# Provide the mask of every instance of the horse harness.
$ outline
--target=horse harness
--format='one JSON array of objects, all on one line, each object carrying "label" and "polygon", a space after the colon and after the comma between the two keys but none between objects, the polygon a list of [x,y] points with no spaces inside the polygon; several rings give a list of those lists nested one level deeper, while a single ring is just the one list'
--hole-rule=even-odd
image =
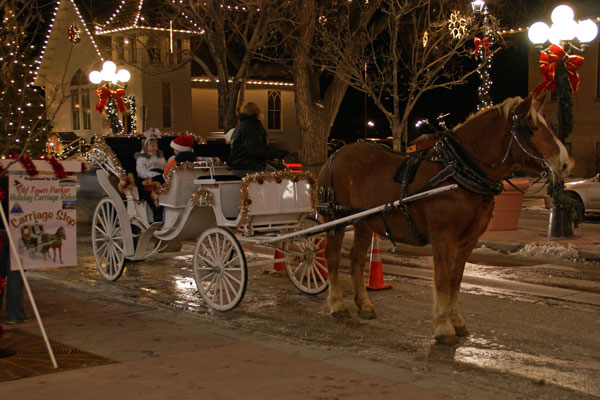
[{"label": "horse harness", "polygon": [[[445,180],[451,178],[462,188],[470,192],[482,195],[499,195],[503,189],[502,181],[495,181],[488,179],[484,171],[474,162],[472,157],[449,131],[437,132],[439,139],[434,146],[410,154],[398,168],[394,176],[394,181],[401,184],[401,199],[408,196],[408,185],[413,181],[417,171],[423,161],[438,162],[444,167],[423,186],[412,194],[420,193],[432,189]],[[327,186],[320,187],[318,193],[318,212],[331,219],[339,218],[341,212],[360,212],[366,209],[340,205],[335,199],[335,192],[332,186],[333,163],[340,149],[329,158],[328,167]],[[511,138],[506,153],[501,161],[489,166],[494,167],[502,164],[507,160],[513,142],[517,143],[523,154],[543,162],[543,157],[528,139],[536,128],[520,120],[514,113],[512,119]],[[427,240],[415,225],[407,203],[402,202],[398,206],[407,222],[409,239],[414,236],[419,243],[426,244]],[[381,213],[382,220],[386,231],[386,237],[391,242],[394,252],[396,247],[394,237],[385,218],[385,213],[394,211],[395,207],[386,207]],[[356,223],[372,216],[366,216],[333,228],[330,234],[340,227]],[[524,148],[519,139],[520,134],[534,154]],[[393,152],[389,148],[376,144],[367,142],[367,144]],[[433,150],[435,155],[429,156]],[[513,187],[511,182],[506,179]]]}]

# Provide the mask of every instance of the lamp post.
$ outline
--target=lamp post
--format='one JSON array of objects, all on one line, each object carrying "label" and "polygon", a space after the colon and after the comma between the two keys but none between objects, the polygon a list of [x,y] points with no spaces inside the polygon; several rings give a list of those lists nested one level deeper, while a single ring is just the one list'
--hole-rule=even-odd
[{"label": "lamp post", "polygon": [[[545,22],[536,22],[529,27],[528,32],[529,39],[537,48],[540,53],[540,66],[543,82],[535,88],[536,94],[555,90],[557,94],[557,135],[563,143],[573,129],[573,95],[578,91],[579,81],[578,68],[582,65],[584,58],[574,52],[584,52],[588,43],[596,38],[598,31],[597,25],[590,19],[577,22],[574,19],[574,12],[568,5],[560,5],[555,7],[551,14],[552,25],[548,26]],[[572,236],[571,217],[576,203],[567,196],[564,190],[564,182],[560,181],[551,183],[548,191],[552,196],[553,205],[550,215],[548,236],[553,237]],[[544,46],[547,42],[551,43],[545,49]]]},{"label": "lamp post", "polygon": [[479,101],[477,106],[477,110],[490,106],[494,103],[489,93],[492,84],[491,77],[491,69],[493,52],[490,50],[494,42],[493,30],[490,23],[490,17],[488,8],[483,0],[475,0],[471,2],[473,14],[477,19],[481,19],[482,34],[482,38],[476,37],[474,39],[475,49],[472,54],[479,60],[479,65],[478,72],[481,82],[478,88],[478,97]]},{"label": "lamp post", "polygon": [[102,71],[93,70],[88,75],[90,82],[100,86],[96,91],[99,98],[94,110],[101,112],[105,111],[110,122],[112,133],[123,132],[123,125],[118,116],[118,112],[124,113],[126,109],[123,99],[125,92],[126,84],[130,79],[130,73],[125,69],[118,70],[115,63],[111,61],[104,61]]}]

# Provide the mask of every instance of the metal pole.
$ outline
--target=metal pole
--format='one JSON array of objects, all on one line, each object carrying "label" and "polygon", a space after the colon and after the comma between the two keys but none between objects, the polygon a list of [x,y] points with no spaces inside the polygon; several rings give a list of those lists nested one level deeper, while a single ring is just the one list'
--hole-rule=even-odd
[{"label": "metal pole", "polygon": [[15,257],[19,269],[35,315],[51,359],[54,368],[57,369],[58,367],[54,354],[43,324],[36,304],[26,276],[15,244],[12,237],[3,207],[0,207],[0,214],[5,227],[9,239],[9,243]]},{"label": "metal pole", "polygon": [[298,231],[267,239],[260,241],[263,243],[271,243],[286,240],[290,238],[307,234],[326,230],[330,227],[333,227],[358,218],[375,214],[387,208],[394,208],[405,202],[409,202],[413,201],[451,190],[455,189],[459,186],[456,184],[451,184],[439,188],[435,188],[424,192],[415,194],[396,201],[373,208],[335,220]]}]

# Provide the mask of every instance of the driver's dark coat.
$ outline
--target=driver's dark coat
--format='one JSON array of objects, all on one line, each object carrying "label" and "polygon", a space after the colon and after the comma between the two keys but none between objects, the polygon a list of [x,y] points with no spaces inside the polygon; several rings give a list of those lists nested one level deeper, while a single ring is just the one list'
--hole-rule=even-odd
[{"label": "driver's dark coat", "polygon": [[240,114],[240,122],[232,135],[230,148],[229,165],[235,170],[248,170],[261,171],[265,169],[267,160],[279,159],[284,157],[288,151],[278,149],[273,147],[268,144],[267,133],[262,124],[255,115]]}]

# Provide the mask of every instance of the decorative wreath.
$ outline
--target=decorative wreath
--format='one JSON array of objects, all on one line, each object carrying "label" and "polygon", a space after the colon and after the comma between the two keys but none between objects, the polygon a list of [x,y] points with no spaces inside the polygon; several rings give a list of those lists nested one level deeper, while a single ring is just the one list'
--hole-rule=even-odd
[{"label": "decorative wreath", "polygon": [[70,41],[74,44],[76,44],[80,42],[80,31],[79,27],[75,24],[73,24],[68,27],[68,37]]}]

